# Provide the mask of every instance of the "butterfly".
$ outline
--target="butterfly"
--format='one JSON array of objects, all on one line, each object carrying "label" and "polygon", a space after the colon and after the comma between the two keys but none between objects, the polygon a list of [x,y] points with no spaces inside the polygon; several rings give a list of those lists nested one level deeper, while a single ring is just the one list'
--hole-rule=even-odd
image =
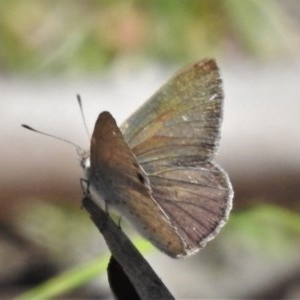
[{"label": "butterfly", "polygon": [[164,85],[119,128],[111,114],[107,111],[100,113],[96,122],[91,140],[90,153],[80,155],[81,164],[84,170],[92,200],[103,207],[103,202],[108,208],[112,208],[128,219],[143,236],[168,255],[175,258],[185,257],[195,253],[217,234],[228,218],[232,205],[233,191],[228,176],[213,160],[219,145],[222,116],[223,98],[222,83],[216,62],[210,58],[186,67],[180,71]]}]

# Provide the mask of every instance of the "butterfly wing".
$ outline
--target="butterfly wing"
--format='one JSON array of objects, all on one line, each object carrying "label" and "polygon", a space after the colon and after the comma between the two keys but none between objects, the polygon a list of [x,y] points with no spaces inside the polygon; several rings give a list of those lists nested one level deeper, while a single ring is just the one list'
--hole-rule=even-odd
[{"label": "butterfly wing", "polygon": [[163,251],[170,255],[175,257],[184,251],[184,244],[180,236],[166,215],[151,194],[151,189],[148,178],[138,163],[135,156],[124,140],[120,130],[112,116],[107,112],[102,112],[98,117],[92,137],[91,144],[91,165],[88,173],[88,177],[90,184],[90,190],[93,200],[101,205],[104,200],[109,208],[114,208],[132,222],[141,233]]},{"label": "butterfly wing", "polygon": [[183,69],[169,81],[124,123],[121,128],[125,139],[135,154],[137,155],[140,162],[148,161],[168,157],[176,157],[179,161],[183,154],[186,156],[191,156],[193,161],[198,160],[204,161],[212,157],[215,153],[219,140],[219,133],[222,116],[222,104],[223,96],[220,76],[216,63],[212,60],[205,60]]},{"label": "butterfly wing", "polygon": [[158,203],[169,217],[173,225],[186,243],[185,255],[191,254],[197,251],[216,235],[220,229],[226,222],[231,206],[232,192],[230,183],[227,176],[222,169],[212,162],[198,163],[188,165],[160,166],[153,164],[152,168],[157,167],[156,171],[148,174],[152,189],[152,196]]},{"label": "butterfly wing", "polygon": [[231,209],[232,191],[230,182],[225,172],[212,161],[218,147],[222,117],[222,108],[223,96],[220,77],[217,65],[214,60],[205,60],[184,69],[177,74],[154,95],[134,114],[121,127],[125,140],[131,148],[141,166],[145,171],[149,178],[152,190],[152,195],[168,216],[180,235],[186,242],[186,255],[196,251],[215,235],[226,220]]}]

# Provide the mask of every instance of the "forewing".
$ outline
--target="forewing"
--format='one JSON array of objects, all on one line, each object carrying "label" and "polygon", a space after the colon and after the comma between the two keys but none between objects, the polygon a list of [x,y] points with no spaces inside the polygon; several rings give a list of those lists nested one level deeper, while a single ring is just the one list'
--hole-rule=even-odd
[{"label": "forewing", "polygon": [[186,243],[186,254],[193,253],[212,239],[227,219],[231,206],[233,193],[230,182],[225,172],[212,161],[218,146],[222,119],[222,106],[223,96],[220,76],[215,60],[205,60],[186,68],[181,71],[167,83],[131,117],[127,120],[121,128],[126,141],[132,149],[139,163],[145,171],[149,178],[153,197],[167,214],[180,235]]},{"label": "forewing", "polygon": [[184,252],[184,244],[181,238],[167,216],[152,196],[148,178],[144,171],[138,163],[134,155],[124,140],[122,135],[113,118],[108,112],[102,112],[99,116],[92,136],[91,145],[91,165],[89,177],[92,197],[97,204],[98,200],[104,200],[108,206],[114,208],[131,221],[142,234],[168,255],[176,257]]},{"label": "forewing", "polygon": [[184,151],[185,156],[190,156],[195,158],[199,161],[209,160],[214,155],[219,139],[219,130],[222,117],[222,101],[223,97],[221,85],[221,81],[218,68],[214,60],[204,60],[183,69],[169,81],[123,124],[121,128],[126,141],[141,163],[166,157],[166,156],[180,159]]}]

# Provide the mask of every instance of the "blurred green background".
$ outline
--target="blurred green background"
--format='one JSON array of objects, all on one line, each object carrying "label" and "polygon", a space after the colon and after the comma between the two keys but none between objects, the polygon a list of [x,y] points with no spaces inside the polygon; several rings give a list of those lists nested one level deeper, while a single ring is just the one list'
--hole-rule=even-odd
[{"label": "blurred green background", "polygon": [[[244,54],[256,59],[279,59],[291,53],[296,53],[299,46],[299,22],[296,17],[298,1],[260,1],[256,0],[242,1],[234,0],[192,1],[118,1],[36,1],[1,1],[0,22],[0,35],[1,39],[0,58],[2,72],[43,73],[84,73],[97,72],[121,59],[133,61],[148,60],[167,62],[175,62],[199,59],[199,53],[204,56]],[[291,13],[295,13],[295,18],[291,18]]]},{"label": "blurred green background", "polygon": [[224,130],[219,160],[232,178],[235,193],[233,213],[228,224],[217,238],[196,256],[183,261],[170,260],[138,239],[137,243],[147,254],[147,258],[176,298],[283,299],[300,297],[300,266],[299,262],[300,228],[300,164],[299,160],[300,140],[298,118],[300,93],[297,88],[300,77],[300,6],[298,0],[244,0],[177,1],[173,0],[116,1],[36,1],[0,1],[0,34],[1,152],[2,173],[0,182],[2,193],[0,200],[0,298],[11,298],[18,295],[24,299],[67,298],[106,298],[110,295],[105,275],[108,254],[104,243],[84,211],[80,210],[81,193],[78,181],[80,172],[75,156],[54,141],[19,130],[20,123],[29,122],[37,124],[48,118],[47,132],[65,135],[67,131],[60,122],[65,118],[64,126],[70,127],[70,140],[78,141],[79,114],[68,105],[76,106],[74,97],[79,91],[86,98],[85,107],[90,102],[91,112],[86,113],[91,126],[96,115],[108,106],[124,117],[128,104],[119,98],[132,97],[134,89],[143,95],[151,78],[151,87],[159,84],[152,78],[166,78],[178,67],[206,57],[216,57],[220,62],[226,91]]}]

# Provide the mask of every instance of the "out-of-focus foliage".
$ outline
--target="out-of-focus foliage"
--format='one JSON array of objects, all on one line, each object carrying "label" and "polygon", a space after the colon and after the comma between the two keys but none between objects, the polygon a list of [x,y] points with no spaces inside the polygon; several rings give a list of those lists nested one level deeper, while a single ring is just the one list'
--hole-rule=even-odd
[{"label": "out-of-focus foliage", "polygon": [[[267,205],[262,205],[253,209],[238,214],[232,215],[224,230],[223,235],[219,238],[219,244],[223,246],[222,251],[227,248],[228,253],[223,255],[228,256],[232,249],[238,250],[239,249],[247,250],[248,255],[253,255],[258,254],[273,259],[280,259],[289,255],[294,257],[299,243],[300,225],[300,218],[298,214],[275,206]],[[49,299],[57,296],[61,296],[87,283],[93,279],[105,274],[106,267],[109,259],[109,254],[105,252],[100,256],[89,261],[78,265],[69,269],[50,279],[44,283],[20,295],[16,298],[20,300],[35,299]],[[143,254],[155,249],[150,243],[139,237],[135,239],[135,245]],[[43,206],[40,206],[39,215],[41,216],[36,218],[36,214],[30,214],[35,220],[35,227],[45,226],[43,219],[49,216],[49,211],[43,211]],[[48,247],[54,234],[50,234],[46,243]],[[59,227],[66,228],[63,223],[58,222]],[[80,226],[74,227],[73,231],[76,231]],[[46,210],[52,207],[45,205]],[[57,220],[57,213],[55,213],[55,220]],[[218,251],[219,247],[214,250]]]},{"label": "out-of-focus foliage", "polygon": [[[34,71],[70,73],[88,71],[97,71],[116,59],[159,59],[163,61],[192,60],[205,56],[239,51],[264,58],[282,55],[299,45],[298,32],[285,9],[286,4],[273,0],[250,0],[244,1],[232,0],[188,1],[160,0],[128,1],[117,0],[113,1],[98,0],[78,1],[40,1],[36,0],[12,1],[0,0],[0,67],[2,72]],[[290,36],[294,37],[295,45],[286,42]]]},{"label": "out-of-focus foliage", "polygon": [[[77,209],[73,209],[68,206],[57,206],[47,203],[36,202],[30,205],[23,204],[22,213],[16,217],[18,225],[17,226],[24,236],[31,240],[34,245],[47,249],[47,252],[53,261],[59,261],[66,266],[66,261],[72,265],[76,262],[76,267],[73,266],[34,288],[27,291],[16,298],[20,300],[49,299],[65,294],[88,283],[92,280],[101,276],[105,276],[110,254],[106,246],[100,247],[99,241],[101,237],[96,229],[93,231],[94,227],[88,217]],[[134,243],[141,253],[145,254],[154,250],[154,247],[147,241],[138,235],[132,239]],[[91,254],[89,249],[95,249],[97,256]],[[91,238],[91,232],[95,233]]]}]

